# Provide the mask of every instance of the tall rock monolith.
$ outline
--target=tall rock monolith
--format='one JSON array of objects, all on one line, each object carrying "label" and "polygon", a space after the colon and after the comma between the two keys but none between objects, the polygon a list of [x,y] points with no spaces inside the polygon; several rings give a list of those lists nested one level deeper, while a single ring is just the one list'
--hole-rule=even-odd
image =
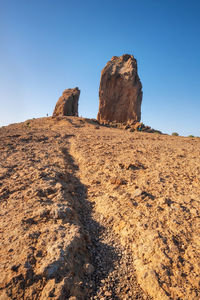
[{"label": "tall rock monolith", "polygon": [[142,84],[138,75],[137,66],[137,62],[135,58],[131,55],[126,54],[119,57],[115,56],[111,58],[102,71],[101,76],[99,92],[99,111],[97,117],[98,121],[102,124],[110,123],[115,122],[117,123],[132,124],[140,121],[141,117],[142,88]]},{"label": "tall rock monolith", "polygon": [[63,93],[62,95],[58,100],[55,107],[53,114],[54,118],[56,116],[78,116],[78,102],[80,94],[80,90],[76,87],[77,88],[63,90],[65,91]]}]

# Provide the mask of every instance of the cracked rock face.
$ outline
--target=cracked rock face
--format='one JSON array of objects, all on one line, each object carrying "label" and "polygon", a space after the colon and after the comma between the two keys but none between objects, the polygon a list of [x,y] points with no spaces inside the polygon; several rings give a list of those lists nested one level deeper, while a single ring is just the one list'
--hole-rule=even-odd
[{"label": "cracked rock face", "polygon": [[53,115],[54,117],[59,116],[78,116],[78,103],[80,94],[80,90],[76,87],[77,88],[63,90],[65,91],[63,93],[62,95],[57,102],[54,110]]},{"label": "cracked rock face", "polygon": [[123,123],[132,123],[139,122],[141,118],[142,87],[142,86],[137,70],[137,62],[135,58],[131,55],[126,54],[119,57],[114,56],[106,65],[102,71],[101,76],[100,86],[99,93],[99,110],[97,118],[100,123],[104,124],[112,122]]}]

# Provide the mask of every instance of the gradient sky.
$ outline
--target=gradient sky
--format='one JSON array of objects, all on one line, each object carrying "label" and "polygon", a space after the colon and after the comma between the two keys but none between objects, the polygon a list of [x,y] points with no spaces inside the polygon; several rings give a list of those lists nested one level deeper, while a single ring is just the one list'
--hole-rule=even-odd
[{"label": "gradient sky", "polygon": [[58,99],[64,89],[78,86],[81,90],[79,105],[79,116],[96,118],[99,104],[98,93],[101,71],[111,56],[118,56],[126,53],[134,55],[138,62],[138,69],[143,87],[142,120],[145,124],[169,134],[176,131],[181,135],[187,135],[191,134],[200,136],[200,0],[129,0],[125,1],[103,0],[99,1],[91,0],[0,0],[0,126],[33,118],[51,115]]}]

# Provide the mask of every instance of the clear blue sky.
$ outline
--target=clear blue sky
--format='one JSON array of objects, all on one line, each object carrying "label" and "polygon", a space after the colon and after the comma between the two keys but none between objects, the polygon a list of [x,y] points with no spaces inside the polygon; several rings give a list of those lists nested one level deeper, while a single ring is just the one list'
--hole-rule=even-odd
[{"label": "clear blue sky", "polygon": [[101,70],[112,56],[118,56],[125,53],[133,54],[138,61],[139,75],[143,85],[142,122],[166,133],[177,132],[182,135],[194,134],[200,136],[200,0],[129,0],[125,1],[103,0],[99,1],[91,0],[0,0],[0,126],[15,122],[23,121],[30,118],[51,115],[57,100],[64,89],[78,86],[81,90],[79,106],[79,115],[86,117],[96,117],[98,110],[98,93]]}]

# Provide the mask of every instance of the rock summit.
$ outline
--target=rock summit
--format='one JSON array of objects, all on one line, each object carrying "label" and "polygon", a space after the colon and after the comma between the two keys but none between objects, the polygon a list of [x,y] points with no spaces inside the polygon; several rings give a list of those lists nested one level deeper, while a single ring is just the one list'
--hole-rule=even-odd
[{"label": "rock summit", "polygon": [[78,116],[78,102],[80,94],[80,91],[77,86],[76,88],[63,90],[65,91],[63,93],[62,95],[58,100],[55,107],[53,114],[54,117],[59,116]]},{"label": "rock summit", "polygon": [[119,57],[115,56],[109,61],[101,72],[101,76],[99,92],[99,110],[97,118],[100,123],[104,124],[112,122],[123,123],[127,124],[131,123],[132,124],[140,121],[141,117],[142,88],[142,86],[137,70],[137,62],[133,55],[125,54]]}]

